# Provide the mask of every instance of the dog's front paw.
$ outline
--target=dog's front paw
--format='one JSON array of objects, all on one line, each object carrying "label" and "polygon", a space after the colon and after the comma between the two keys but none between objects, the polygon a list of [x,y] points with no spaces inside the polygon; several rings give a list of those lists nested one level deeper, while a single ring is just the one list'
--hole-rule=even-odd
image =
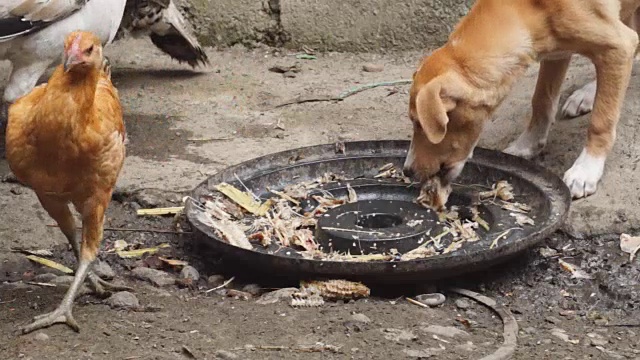
[{"label": "dog's front paw", "polygon": [[589,155],[585,148],[582,152],[571,168],[564,173],[564,183],[568,186],[572,196],[575,199],[583,198],[593,194],[596,192],[598,183],[603,174],[606,157],[596,157]]},{"label": "dog's front paw", "polygon": [[588,113],[592,111],[596,94],[596,81],[592,81],[571,94],[563,106],[562,111],[562,115],[569,118],[576,117]]},{"label": "dog's front paw", "polygon": [[505,153],[520,157],[527,159],[531,159],[535,157],[541,153],[547,141],[542,140],[528,132],[524,132],[503,151]]}]

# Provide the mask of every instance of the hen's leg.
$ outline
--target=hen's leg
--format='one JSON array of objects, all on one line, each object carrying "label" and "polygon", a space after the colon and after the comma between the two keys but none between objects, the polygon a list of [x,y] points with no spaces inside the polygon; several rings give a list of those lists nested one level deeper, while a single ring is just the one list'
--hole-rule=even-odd
[{"label": "hen's leg", "polygon": [[[70,244],[73,250],[75,256],[78,261],[80,260],[80,244],[76,235],[76,224],[69,208],[66,204],[61,204],[52,199],[43,196],[39,196],[40,201],[49,214],[57,223]],[[134,289],[124,286],[120,286],[112,284],[99,278],[93,271],[89,271],[87,277],[92,289],[99,297],[105,297],[109,295],[111,291],[115,292],[120,291],[131,291]]]},{"label": "hen's leg", "polygon": [[[90,272],[90,267],[96,257],[103,233],[104,214],[106,206],[105,202],[100,197],[96,196],[85,203],[81,211],[83,215],[82,239],[83,239],[79,253],[79,262],[74,279],[71,285],[57,309],[50,313],[43,315],[37,317],[33,323],[23,328],[21,332],[26,333],[59,323],[65,323],[75,331],[79,331],[79,327],[72,315],[73,302],[80,287]],[[68,219],[65,225],[68,225],[73,221]],[[67,205],[66,209],[69,210]]]}]

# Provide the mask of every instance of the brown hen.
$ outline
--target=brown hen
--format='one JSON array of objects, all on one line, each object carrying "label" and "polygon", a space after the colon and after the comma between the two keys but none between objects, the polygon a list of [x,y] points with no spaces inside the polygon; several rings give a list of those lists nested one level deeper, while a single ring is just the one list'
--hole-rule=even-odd
[{"label": "brown hen", "polygon": [[[57,223],[73,248],[78,264],[74,280],[57,309],[50,313],[36,317],[32,323],[21,330],[25,333],[58,323],[65,323],[75,330],[80,330],[72,315],[73,301],[86,278],[95,292],[103,296],[107,290],[120,290],[129,288],[115,286],[98,278],[90,269],[99,249],[102,238],[105,213],[125,158],[125,129],[117,89],[111,84],[108,62],[103,56],[101,42],[93,33],[78,31],[69,34],[65,40],[63,63],[57,67],[48,82],[33,89],[30,93],[16,101],[9,109],[6,137],[6,156],[11,169],[19,181],[35,191],[43,207]],[[82,218],[82,240],[80,244],[76,236],[76,225],[70,209],[72,203]]]}]

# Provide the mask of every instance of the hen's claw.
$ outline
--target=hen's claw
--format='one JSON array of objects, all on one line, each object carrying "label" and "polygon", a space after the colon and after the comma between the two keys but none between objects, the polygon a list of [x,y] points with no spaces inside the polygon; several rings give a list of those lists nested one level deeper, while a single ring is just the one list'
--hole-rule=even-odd
[{"label": "hen's claw", "polygon": [[50,313],[35,316],[32,323],[22,328],[21,329],[22,333],[26,334],[36,330],[48,327],[55,324],[63,323],[68,325],[72,329],[77,332],[79,332],[79,327],[77,323],[73,317],[71,311],[71,307],[63,305]]},{"label": "hen's claw", "polygon": [[96,275],[93,272],[88,275],[88,280],[92,288],[97,295],[101,297],[106,297],[113,292],[124,291],[133,291],[133,288],[121,285],[116,285],[106,281],[102,279]]}]

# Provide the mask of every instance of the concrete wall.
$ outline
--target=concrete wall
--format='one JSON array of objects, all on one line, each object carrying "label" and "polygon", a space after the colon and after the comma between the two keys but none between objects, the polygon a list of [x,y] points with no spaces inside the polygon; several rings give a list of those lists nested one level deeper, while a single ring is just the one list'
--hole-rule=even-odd
[{"label": "concrete wall", "polygon": [[473,0],[410,0],[404,1],[382,0],[177,0],[191,21],[198,37],[203,44],[216,46],[251,45],[262,43],[290,48],[299,48],[304,45],[323,51],[375,51],[397,49],[415,49],[432,48],[442,44],[455,24],[468,10]]}]

